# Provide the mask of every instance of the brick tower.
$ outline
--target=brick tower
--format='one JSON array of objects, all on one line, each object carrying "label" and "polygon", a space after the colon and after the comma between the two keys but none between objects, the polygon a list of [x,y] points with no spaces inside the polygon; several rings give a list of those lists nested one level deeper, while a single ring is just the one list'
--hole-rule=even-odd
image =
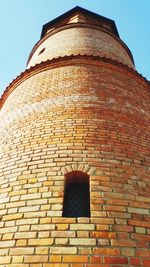
[{"label": "brick tower", "polygon": [[77,7],[44,25],[40,41],[34,47],[29,57],[27,69],[16,78],[6,89],[0,101],[1,110],[0,115],[0,266],[11,267],[104,267],[137,266],[150,266],[150,253],[149,249],[150,233],[150,207],[149,146],[150,142],[149,137],[148,107],[150,102],[149,93],[150,85],[148,81],[135,71],[132,54],[128,48],[120,39],[115,23],[111,20],[81,8]]}]

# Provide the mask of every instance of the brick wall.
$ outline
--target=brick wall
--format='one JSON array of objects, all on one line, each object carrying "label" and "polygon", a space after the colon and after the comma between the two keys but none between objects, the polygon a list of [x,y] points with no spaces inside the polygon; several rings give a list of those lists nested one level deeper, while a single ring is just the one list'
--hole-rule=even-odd
[{"label": "brick wall", "polygon": [[121,40],[113,35],[107,33],[102,31],[101,29],[90,28],[84,24],[83,25],[76,27],[73,24],[73,28],[70,24],[69,28],[64,28],[64,30],[58,31],[49,36],[40,43],[34,48],[34,52],[28,64],[28,68],[36,64],[48,59],[57,58],[61,56],[70,55],[84,54],[91,55],[95,55],[103,57],[111,58],[127,65],[130,67],[134,68],[133,63],[129,55],[129,50]]},{"label": "brick wall", "polygon": [[[91,267],[150,266],[150,252],[149,248],[150,234],[150,214],[149,197],[150,193],[149,166],[149,87],[147,82],[135,72],[120,66],[80,56],[79,61],[67,59],[67,63],[61,61],[54,65],[51,63],[37,72],[33,69],[26,77],[22,76],[10,86],[11,93],[6,100],[0,112],[1,119],[0,124],[0,266],[11,267]],[[76,170],[89,174],[90,180],[91,218],[63,218],[62,215],[65,175]]]}]

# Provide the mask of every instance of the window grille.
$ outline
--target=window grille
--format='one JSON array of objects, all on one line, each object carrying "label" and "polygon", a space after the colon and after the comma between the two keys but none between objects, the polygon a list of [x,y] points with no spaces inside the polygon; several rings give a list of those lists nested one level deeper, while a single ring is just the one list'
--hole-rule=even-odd
[{"label": "window grille", "polygon": [[83,174],[82,172],[72,172],[70,176],[67,177],[66,182],[64,198],[63,217],[90,217],[90,203],[89,184],[89,178],[87,174]]}]

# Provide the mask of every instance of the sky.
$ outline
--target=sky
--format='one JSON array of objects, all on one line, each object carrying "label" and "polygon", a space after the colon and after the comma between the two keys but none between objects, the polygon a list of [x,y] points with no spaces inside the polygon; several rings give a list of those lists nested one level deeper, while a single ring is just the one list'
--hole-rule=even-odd
[{"label": "sky", "polygon": [[13,79],[17,77],[21,72],[25,70],[28,57],[31,50],[35,44],[40,38],[42,27],[43,25],[76,6],[80,6],[98,14],[106,17],[115,21],[121,39],[124,41],[131,51],[133,55],[137,71],[149,80],[150,80],[150,0],[0,0],[0,96]]}]

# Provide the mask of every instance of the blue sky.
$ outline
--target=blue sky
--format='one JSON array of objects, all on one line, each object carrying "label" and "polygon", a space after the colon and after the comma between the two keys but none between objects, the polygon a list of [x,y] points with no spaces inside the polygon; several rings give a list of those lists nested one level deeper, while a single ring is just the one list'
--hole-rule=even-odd
[{"label": "blue sky", "polygon": [[121,38],[127,45],[133,54],[137,71],[149,80],[150,80],[150,0],[0,0],[0,69],[0,95],[9,83],[21,72],[25,70],[27,60],[30,52],[35,43],[39,40],[43,24],[48,22],[72,8],[78,5],[89,10],[111,19],[115,21]]}]

